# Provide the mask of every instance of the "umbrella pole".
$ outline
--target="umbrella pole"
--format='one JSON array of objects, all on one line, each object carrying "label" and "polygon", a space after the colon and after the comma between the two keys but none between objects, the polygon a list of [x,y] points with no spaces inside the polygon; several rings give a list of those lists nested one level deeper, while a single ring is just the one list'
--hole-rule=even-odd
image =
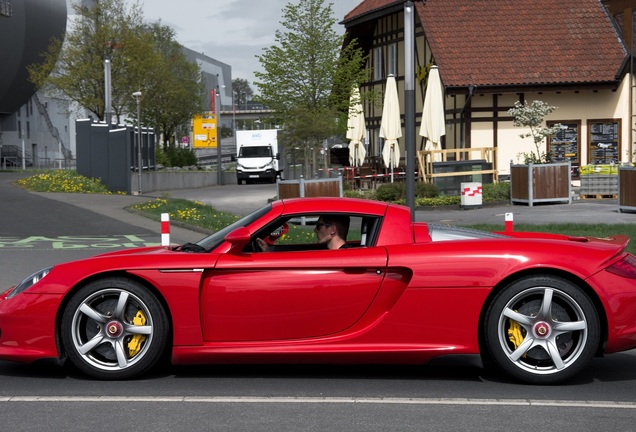
[{"label": "umbrella pole", "polygon": [[[358,178],[356,182],[356,175],[360,176],[359,175],[359,171],[357,168],[359,167],[358,154],[358,143],[354,144],[354,184],[356,188],[359,188],[360,183],[360,179]],[[358,173],[355,172],[358,171]]]},{"label": "umbrella pole", "polygon": [[392,143],[391,146],[391,179],[391,183],[393,183],[393,158],[395,157],[394,152],[395,152],[395,148]]}]

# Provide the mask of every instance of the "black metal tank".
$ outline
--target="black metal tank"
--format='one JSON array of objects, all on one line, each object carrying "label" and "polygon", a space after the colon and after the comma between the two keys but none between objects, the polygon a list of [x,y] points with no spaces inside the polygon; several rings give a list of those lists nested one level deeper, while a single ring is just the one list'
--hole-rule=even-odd
[{"label": "black metal tank", "polygon": [[67,19],[67,7],[66,0],[0,0],[0,114],[9,114],[18,110],[34,93],[36,89],[28,79],[27,66],[42,60],[40,54],[46,51],[53,37],[62,40],[65,34]]}]

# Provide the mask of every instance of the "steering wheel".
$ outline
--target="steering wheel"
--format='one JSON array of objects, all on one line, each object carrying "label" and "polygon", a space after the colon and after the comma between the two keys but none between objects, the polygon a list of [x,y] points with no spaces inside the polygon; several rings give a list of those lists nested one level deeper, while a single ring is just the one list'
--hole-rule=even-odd
[{"label": "steering wheel", "polygon": [[273,231],[266,237],[265,236],[264,241],[269,245],[273,245],[277,239],[278,239],[284,235],[289,231],[289,227],[287,223],[284,223]]}]

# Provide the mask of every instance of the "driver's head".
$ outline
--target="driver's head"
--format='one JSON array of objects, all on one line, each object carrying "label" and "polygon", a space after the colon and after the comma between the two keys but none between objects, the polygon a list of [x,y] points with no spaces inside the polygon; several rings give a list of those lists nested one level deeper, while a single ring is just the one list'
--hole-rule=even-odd
[{"label": "driver's head", "polygon": [[342,239],[346,240],[348,233],[350,223],[350,219],[348,216],[334,215],[321,215],[318,220],[315,227],[315,231],[317,235],[319,243],[327,242],[336,235]]}]

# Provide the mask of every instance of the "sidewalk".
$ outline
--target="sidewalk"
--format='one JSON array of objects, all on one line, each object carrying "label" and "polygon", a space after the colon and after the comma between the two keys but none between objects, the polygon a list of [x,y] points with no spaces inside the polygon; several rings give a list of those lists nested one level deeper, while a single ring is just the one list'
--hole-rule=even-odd
[{"label": "sidewalk", "polygon": [[[446,206],[433,208],[419,207],[416,210],[415,220],[420,221],[458,225],[487,224],[504,224],[505,213],[513,213],[514,223],[537,224],[559,224],[572,223],[589,224],[604,223],[609,224],[636,223],[636,213],[619,213],[617,199],[587,199],[585,200],[574,200],[572,204],[543,204],[534,206],[505,204],[493,205],[487,203],[478,209],[462,209],[458,206]],[[239,215],[243,215],[259,208],[275,197],[277,192],[275,184],[259,184],[255,185],[233,185],[215,186],[198,189],[165,191],[165,194],[173,198],[180,198],[198,201],[212,206],[222,211],[226,211]],[[162,196],[161,192],[155,196]]]},{"label": "sidewalk", "polygon": [[[415,217],[416,221],[457,225],[487,224],[504,225],[506,213],[513,213],[514,224],[563,224],[568,223],[591,224],[601,223],[610,224],[625,224],[636,223],[636,213],[619,213],[617,199],[586,199],[574,200],[572,204],[543,204],[534,206],[505,204],[493,205],[486,202],[481,208],[463,210],[459,206],[427,207],[417,207]],[[60,193],[33,193],[44,198],[64,202],[136,226],[154,229],[153,222],[142,216],[129,212],[125,208],[133,204],[164,196],[202,202],[222,211],[240,215],[245,215],[263,206],[277,195],[277,188],[275,184],[233,185],[214,186],[196,189],[184,189],[150,193],[139,196]],[[185,241],[196,241],[202,237],[203,233],[179,227],[174,224],[172,228],[174,236]],[[16,178],[21,175],[8,175],[5,177]]]}]

